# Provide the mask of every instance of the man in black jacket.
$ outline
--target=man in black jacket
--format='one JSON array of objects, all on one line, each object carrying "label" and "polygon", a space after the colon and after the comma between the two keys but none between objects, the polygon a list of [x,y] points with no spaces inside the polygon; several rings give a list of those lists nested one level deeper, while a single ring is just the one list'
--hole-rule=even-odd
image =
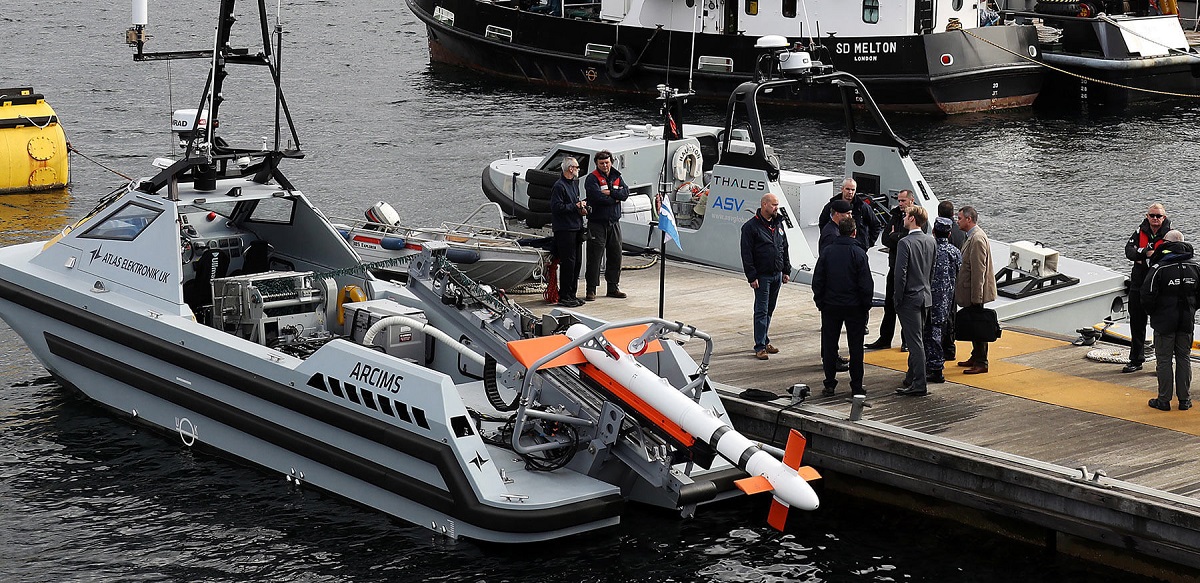
[{"label": "man in black jacket", "polygon": [[612,153],[604,149],[595,155],[596,169],[586,177],[584,183],[587,203],[591,210],[588,220],[587,264],[585,278],[587,287],[584,299],[589,302],[595,299],[600,277],[600,266],[603,259],[605,266],[604,274],[607,286],[606,297],[619,298],[628,297],[619,288],[622,259],[622,239],[620,227],[620,220],[622,213],[622,202],[628,199],[629,191],[619,171],[612,166]]},{"label": "man in black jacket", "polygon": [[788,252],[788,244],[782,218],[778,213],[779,201],[776,195],[768,193],[761,198],[759,210],[741,227],[740,250],[744,272],[755,295],[753,329],[755,358],[767,361],[768,355],[780,352],[770,343],[769,330],[771,318],[776,305],[780,286],[788,282],[792,269]]},{"label": "man in black jacket", "polygon": [[832,207],[835,200],[843,200],[852,206],[851,213],[855,219],[857,232],[856,239],[860,241],[864,249],[869,249],[874,243],[879,234],[879,227],[874,212],[866,199],[856,196],[857,184],[853,178],[846,178],[843,182],[839,193],[834,195],[824,207],[818,221],[818,227],[822,228],[831,221]]},{"label": "man in black jacket", "polygon": [[907,189],[899,192],[897,196],[897,206],[891,210],[891,219],[888,225],[884,227],[882,241],[888,250],[888,262],[889,266],[885,288],[885,297],[884,310],[879,329],[879,339],[865,346],[869,349],[889,349],[895,332],[896,316],[894,304],[894,275],[896,251],[900,239],[908,234],[908,229],[904,227],[904,219],[907,213],[908,209],[912,207],[915,201],[912,191]]},{"label": "man in black jacket", "polygon": [[1163,243],[1163,238],[1167,232],[1171,230],[1171,224],[1161,203],[1150,204],[1144,219],[1138,229],[1130,237],[1125,247],[1125,253],[1128,259],[1133,262],[1130,278],[1128,304],[1131,344],[1130,361],[1120,372],[1129,373],[1141,370],[1144,362],[1144,356],[1147,316],[1140,297],[1140,291],[1150,265],[1150,259],[1157,247]]},{"label": "man in black jacket", "polygon": [[1177,396],[1179,410],[1191,409],[1190,391],[1191,371],[1190,359],[1196,311],[1200,301],[1200,266],[1193,261],[1193,248],[1184,241],[1181,232],[1172,230],[1166,233],[1157,251],[1158,263],[1147,272],[1140,290],[1142,304],[1149,316],[1153,330],[1158,384],[1158,397],[1149,401],[1149,407],[1168,412],[1173,392]]},{"label": "man in black jacket", "polygon": [[830,203],[831,220],[821,227],[820,234],[818,241],[818,257],[823,253],[828,246],[840,236],[840,225],[841,219],[851,215],[851,205],[847,202],[839,198]]},{"label": "man in black jacket", "polygon": [[582,231],[584,227],[584,217],[589,213],[586,201],[580,200],[577,180],[579,165],[575,158],[567,157],[561,164],[562,174],[552,187],[550,201],[555,250],[559,263],[559,305],[565,307],[578,307],[584,304],[577,296],[577,287],[580,268],[579,258],[582,245]]},{"label": "man in black jacket", "polygon": [[825,376],[823,395],[830,396],[834,394],[837,382],[835,374],[839,364],[838,341],[843,325],[846,330],[850,358],[849,367],[852,395],[866,395],[863,385],[864,365],[863,339],[873,295],[873,281],[866,253],[856,239],[856,222],[852,217],[844,216],[839,223],[840,236],[829,245],[818,259],[814,269],[812,287],[815,303],[821,314],[821,357]]}]

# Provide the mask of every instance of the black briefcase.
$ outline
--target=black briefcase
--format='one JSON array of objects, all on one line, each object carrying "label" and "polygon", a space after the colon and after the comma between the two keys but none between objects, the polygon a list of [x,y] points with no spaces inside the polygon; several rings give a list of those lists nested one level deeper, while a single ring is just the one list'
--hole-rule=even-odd
[{"label": "black briefcase", "polygon": [[1001,331],[995,311],[981,306],[971,306],[957,311],[955,323],[955,340],[978,342],[979,341],[992,342],[1001,337]]}]

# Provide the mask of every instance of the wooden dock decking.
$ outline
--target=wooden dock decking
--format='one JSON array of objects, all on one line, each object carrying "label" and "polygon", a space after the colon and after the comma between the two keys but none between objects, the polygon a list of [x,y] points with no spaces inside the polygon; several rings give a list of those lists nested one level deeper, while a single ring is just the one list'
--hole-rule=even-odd
[{"label": "wooden dock decking", "polygon": [[[1120,374],[1120,366],[1086,360],[1089,348],[1072,346],[1069,339],[1010,329],[992,347],[990,373],[969,378],[950,362],[946,384],[930,384],[930,396],[917,398],[894,395],[901,383],[907,355],[899,351],[899,329],[892,350],[867,351],[865,381],[869,404],[859,421],[851,421],[848,373],[839,373],[838,395],[819,397],[823,377],[819,357],[819,317],[808,286],[787,284],[781,292],[771,328],[771,342],[782,351],[765,362],[752,357],[752,291],[740,274],[672,262],[666,268],[665,319],[692,324],[715,338],[710,375],[717,383],[736,426],[746,434],[781,445],[789,426],[801,429],[810,440],[806,461],[833,476],[850,476],[947,500],[1048,529],[1065,551],[1077,538],[1132,552],[1134,566],[1123,556],[1124,567],[1164,578],[1188,580],[1200,575],[1200,515],[1200,409],[1164,412],[1150,409],[1145,402],[1157,394],[1153,363],[1137,373]],[[622,272],[621,287],[629,299],[598,298],[578,311],[610,321],[658,314],[658,265],[647,269]],[[806,383],[814,392],[805,404],[791,405],[786,390],[795,383]],[[779,394],[776,401],[755,402],[737,397],[747,387]],[[517,298],[537,313],[552,309],[534,295]],[[882,310],[874,309],[867,339],[874,340]],[[703,346],[697,341],[684,347],[697,358]],[[969,346],[959,345],[959,355],[969,355]],[[1091,482],[1097,469],[1106,474]],[[626,266],[642,260],[626,257]]]}]

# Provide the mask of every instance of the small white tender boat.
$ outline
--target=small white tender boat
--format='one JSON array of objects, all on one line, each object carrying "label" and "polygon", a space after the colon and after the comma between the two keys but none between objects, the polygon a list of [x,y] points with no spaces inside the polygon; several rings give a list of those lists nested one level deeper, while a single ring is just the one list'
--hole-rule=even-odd
[{"label": "small white tender boat", "polygon": [[[351,227],[349,220],[336,223],[337,228],[371,270],[386,276],[407,274],[408,263],[421,252],[425,244],[436,241],[448,244],[447,257],[465,274],[475,281],[508,291],[522,284],[540,282],[545,266],[549,263],[548,238],[509,230],[498,204],[484,203],[464,220],[454,223],[445,222],[439,227],[416,227],[402,225],[399,215],[390,204],[381,201],[366,212],[367,221]],[[494,211],[495,226],[485,226],[481,221],[488,210]]]}]

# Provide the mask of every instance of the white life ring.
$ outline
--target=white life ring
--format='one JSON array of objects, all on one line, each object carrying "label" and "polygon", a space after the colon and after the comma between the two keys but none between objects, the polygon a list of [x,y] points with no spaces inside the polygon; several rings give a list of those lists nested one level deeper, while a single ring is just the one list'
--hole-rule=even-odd
[{"label": "white life ring", "polygon": [[693,143],[689,143],[681,146],[675,151],[673,163],[673,168],[676,180],[683,181],[694,179],[700,176],[703,170],[703,158],[699,146]]}]

